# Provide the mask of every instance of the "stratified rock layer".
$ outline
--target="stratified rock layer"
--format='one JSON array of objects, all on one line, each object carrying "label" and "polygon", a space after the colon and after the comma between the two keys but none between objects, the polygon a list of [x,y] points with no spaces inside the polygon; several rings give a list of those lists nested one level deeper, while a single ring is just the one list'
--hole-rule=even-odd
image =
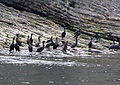
[{"label": "stratified rock layer", "polygon": [[83,27],[83,33],[88,34],[88,35],[93,33],[97,32],[102,35],[104,34],[104,36],[100,36],[110,40],[111,38],[109,35],[117,37],[114,39],[117,40],[119,36],[119,26],[120,28],[119,21],[120,21],[119,14],[120,12],[119,7],[120,1],[118,0],[82,0],[0,0],[0,2],[6,4],[15,8],[19,10],[24,10],[37,14],[41,16],[48,17],[46,18],[50,19],[56,23],[60,24],[60,25],[68,27],[68,29],[73,30],[76,28],[79,29],[77,28]]},{"label": "stratified rock layer", "polygon": [[[89,36],[91,36],[93,34],[98,33],[101,38],[103,38],[104,44],[105,42],[110,43],[105,39],[109,40],[113,40],[113,36],[114,38],[114,40],[118,41],[120,36],[120,26],[119,21],[120,23],[120,17],[119,13],[120,13],[119,7],[120,1],[118,0],[113,0],[115,1],[109,0],[0,0],[0,2],[3,4],[0,4],[0,16],[1,29],[3,29],[4,28],[10,31],[12,36],[12,29],[17,30],[19,30],[20,34],[23,33],[29,33],[34,32],[34,33],[39,35],[40,34],[45,37],[49,37],[52,35],[61,36],[60,31],[61,30],[63,30],[62,27],[67,27],[68,30],[74,31],[77,29],[82,29],[82,34],[83,34],[81,39],[84,38],[81,42],[81,43],[85,44],[83,47],[85,46],[86,47],[86,39],[89,39],[88,35]],[[69,32],[68,37],[72,36]],[[98,45],[94,45],[97,46],[98,48],[100,47],[102,47]],[[13,35],[16,34],[14,31]],[[7,8],[9,7],[14,7],[12,8]],[[42,32],[39,31],[43,30],[42,31]],[[58,32],[55,31],[59,30],[58,31]],[[41,33],[43,32],[44,34]]]}]

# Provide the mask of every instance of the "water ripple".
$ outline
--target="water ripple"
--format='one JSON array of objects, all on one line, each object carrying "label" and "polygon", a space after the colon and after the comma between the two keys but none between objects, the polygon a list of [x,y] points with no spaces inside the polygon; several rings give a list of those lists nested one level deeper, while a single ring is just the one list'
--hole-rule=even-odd
[{"label": "water ripple", "polygon": [[28,57],[20,57],[16,56],[18,57],[14,56],[0,56],[0,61],[1,63],[12,64],[31,64],[44,65],[55,65],[64,66],[62,65],[67,66],[87,66],[87,63],[82,63],[78,62],[80,63],[74,61],[70,61],[66,62],[62,61],[62,59],[59,59],[56,61],[57,60],[53,61],[48,60],[50,61],[46,60],[40,60]]}]

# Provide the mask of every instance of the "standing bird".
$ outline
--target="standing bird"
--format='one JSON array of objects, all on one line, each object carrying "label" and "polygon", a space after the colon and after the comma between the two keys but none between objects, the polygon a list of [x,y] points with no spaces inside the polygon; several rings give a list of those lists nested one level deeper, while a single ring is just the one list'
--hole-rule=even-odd
[{"label": "standing bird", "polygon": [[21,41],[19,41],[19,34],[16,34],[16,41],[19,46],[23,46],[22,45]]},{"label": "standing bird", "polygon": [[91,37],[91,39],[89,43],[88,42],[89,51],[90,51],[92,47],[92,43],[93,37]]},{"label": "standing bird", "polygon": [[71,48],[75,48],[77,46],[78,42],[78,36],[75,37],[76,39],[75,43],[71,46]]},{"label": "standing bird", "polygon": [[15,37],[14,37],[10,46],[10,48],[9,52],[14,51],[14,47],[15,47],[14,43]]},{"label": "standing bird", "polygon": [[38,42],[36,42],[35,47],[39,47],[40,41],[40,35],[38,38]]},{"label": "standing bird", "polygon": [[32,38],[33,34],[31,33],[30,41],[29,41],[32,46],[33,44],[33,39]]},{"label": "standing bird", "polygon": [[61,47],[65,44],[65,41],[61,41],[62,44]]},{"label": "standing bird", "polygon": [[28,46],[29,52],[32,52],[33,50],[33,48],[31,44],[30,45],[30,42]]},{"label": "standing bird", "polygon": [[15,50],[17,51],[21,51],[20,50],[18,43],[16,42],[15,46]]},{"label": "standing bird", "polygon": [[47,39],[47,43],[53,41],[53,36],[51,36],[51,37],[48,41]]},{"label": "standing bird", "polygon": [[64,32],[62,32],[62,40],[66,35],[66,31],[64,27]]},{"label": "standing bird", "polygon": [[44,43],[46,42],[44,40],[43,42],[43,47],[39,47],[36,52],[42,52],[43,51],[45,47]]},{"label": "standing bird", "polygon": [[59,45],[58,38],[56,36],[56,41],[53,46],[53,49],[57,49],[57,48]]},{"label": "standing bird", "polygon": [[46,48],[48,48],[49,50],[50,46],[53,46],[54,44],[53,40],[52,40],[47,43]]},{"label": "standing bird", "polygon": [[68,42],[69,41],[66,41],[62,50],[63,53],[66,53]]},{"label": "standing bird", "polygon": [[30,43],[29,35],[28,34],[27,41],[28,46]]}]

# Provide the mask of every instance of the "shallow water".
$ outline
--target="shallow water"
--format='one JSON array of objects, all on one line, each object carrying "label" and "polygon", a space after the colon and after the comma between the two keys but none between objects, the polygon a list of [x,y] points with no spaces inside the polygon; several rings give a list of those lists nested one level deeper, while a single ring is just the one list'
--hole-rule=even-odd
[{"label": "shallow water", "polygon": [[[68,54],[70,56],[62,56],[56,53],[52,54],[49,52],[47,52],[46,56],[42,54],[38,54],[34,53],[33,54],[32,56],[29,56],[27,52],[24,53],[8,54],[6,50],[5,52],[1,52],[0,59],[0,85],[120,85],[120,59],[119,55],[91,55],[85,54],[85,56],[83,55],[84,53],[80,56],[75,56],[73,57]],[[53,54],[53,56],[49,56],[52,55]]]}]

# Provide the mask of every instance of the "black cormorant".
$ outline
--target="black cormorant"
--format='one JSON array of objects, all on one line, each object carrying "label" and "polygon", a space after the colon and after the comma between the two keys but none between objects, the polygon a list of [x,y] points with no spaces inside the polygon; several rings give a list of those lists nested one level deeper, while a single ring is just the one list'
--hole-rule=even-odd
[{"label": "black cormorant", "polygon": [[33,44],[33,39],[32,38],[33,34],[31,32],[30,43],[32,46]]},{"label": "black cormorant", "polygon": [[19,34],[16,34],[16,41],[19,46],[23,46],[22,45],[21,41],[19,41],[18,37],[19,39]]},{"label": "black cormorant", "polygon": [[43,41],[43,47],[39,47],[37,50],[37,52],[42,52],[44,50],[45,46],[45,44],[44,46],[45,41]]},{"label": "black cormorant", "polygon": [[32,52],[33,50],[33,48],[31,44],[30,45],[30,42],[28,46],[29,52]]},{"label": "black cormorant", "polygon": [[38,42],[36,42],[35,47],[39,47],[40,41],[40,35],[38,38]]},{"label": "black cormorant", "polygon": [[63,53],[66,53],[68,42],[69,41],[66,41],[62,50]]},{"label": "black cormorant", "polygon": [[64,27],[64,32],[62,32],[62,40],[66,35],[66,31]]},{"label": "black cormorant", "polygon": [[53,46],[53,49],[57,49],[57,48],[59,45],[58,38],[56,36],[56,41]]},{"label": "black cormorant", "polygon": [[29,35],[28,34],[27,41],[28,46],[30,43]]},{"label": "black cormorant", "polygon": [[59,45],[62,47],[65,43],[66,42],[62,40],[62,42],[61,40],[62,45]]},{"label": "black cormorant", "polygon": [[75,48],[77,46],[78,42],[78,36],[75,37],[76,39],[75,43],[71,46],[71,48]]},{"label": "black cormorant", "polygon": [[91,37],[91,39],[89,43],[88,42],[89,52],[92,47],[92,43],[93,37]]},{"label": "black cormorant", "polygon": [[48,48],[49,49],[51,45],[52,47],[54,44],[53,40],[52,39],[51,37],[51,41],[50,41],[46,44],[46,48]]},{"label": "black cormorant", "polygon": [[14,43],[15,37],[14,37],[10,46],[10,51],[9,49],[10,53],[12,51],[14,51],[14,47],[15,47]]},{"label": "black cormorant", "polygon": [[47,39],[47,43],[48,43],[52,41],[53,41],[53,36],[51,36],[51,37],[48,41]]},{"label": "black cormorant", "polygon": [[15,50],[17,51],[21,51],[20,50],[18,43],[16,42],[15,46]]}]

